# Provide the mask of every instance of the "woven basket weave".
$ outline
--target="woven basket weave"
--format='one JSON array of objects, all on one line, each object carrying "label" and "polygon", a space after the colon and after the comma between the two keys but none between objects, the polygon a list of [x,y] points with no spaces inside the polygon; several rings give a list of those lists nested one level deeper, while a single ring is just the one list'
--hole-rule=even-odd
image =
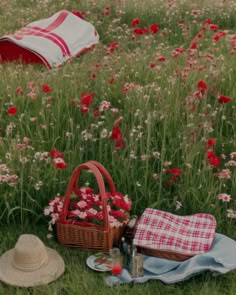
[{"label": "woven basket weave", "polygon": [[[68,246],[72,246],[92,250],[101,251],[107,254],[114,244],[117,244],[125,227],[110,227],[106,202],[106,195],[103,177],[105,178],[108,184],[110,193],[115,194],[115,187],[111,177],[107,170],[99,163],[95,161],[88,161],[88,162],[78,165],[74,170],[71,175],[64,198],[62,213],[59,220],[56,223],[56,235],[58,243]],[[71,224],[67,223],[67,211],[71,193],[73,192],[78,194],[78,181],[80,173],[83,169],[89,169],[95,177],[98,186],[100,197],[101,195],[103,218],[103,225],[89,224],[84,225],[83,223],[79,224]]]},{"label": "woven basket weave", "polygon": [[170,260],[181,261],[183,261],[192,257],[194,255],[186,255],[183,253],[176,253],[169,250],[169,251],[160,250],[150,249],[142,247],[138,247],[138,252],[139,252],[145,255],[152,256],[153,256]]}]

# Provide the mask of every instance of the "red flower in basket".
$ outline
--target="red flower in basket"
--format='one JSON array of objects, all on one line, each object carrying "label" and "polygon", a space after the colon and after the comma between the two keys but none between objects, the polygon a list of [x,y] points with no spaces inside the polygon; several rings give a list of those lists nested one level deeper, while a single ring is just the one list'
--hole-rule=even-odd
[{"label": "red flower in basket", "polygon": [[[100,195],[94,193],[92,188],[86,187],[81,187],[76,194],[73,193],[70,197],[67,213],[67,217],[66,222],[71,224],[103,224],[103,219],[101,199]],[[129,219],[129,211],[130,211],[132,202],[127,195],[122,195],[119,191],[114,194],[107,193],[107,204],[108,214],[109,220],[111,227],[120,227],[127,223]],[[49,220],[49,230],[53,230],[53,226],[60,217],[62,211],[63,203],[63,196],[56,196],[50,200],[48,205],[44,209],[44,215],[48,216],[52,219]]]}]

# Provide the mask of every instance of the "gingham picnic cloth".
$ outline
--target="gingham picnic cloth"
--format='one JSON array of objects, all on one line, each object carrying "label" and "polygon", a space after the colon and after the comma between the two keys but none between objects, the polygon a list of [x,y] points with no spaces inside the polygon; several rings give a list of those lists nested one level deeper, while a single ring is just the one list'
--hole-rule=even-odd
[{"label": "gingham picnic cloth", "polygon": [[216,226],[216,220],[212,215],[208,214],[200,213],[187,216],[180,216],[167,212],[156,209],[146,208],[139,219],[134,239],[134,245],[145,248],[156,250],[170,251],[171,253],[184,254],[191,256],[206,252],[211,246],[214,238]]}]

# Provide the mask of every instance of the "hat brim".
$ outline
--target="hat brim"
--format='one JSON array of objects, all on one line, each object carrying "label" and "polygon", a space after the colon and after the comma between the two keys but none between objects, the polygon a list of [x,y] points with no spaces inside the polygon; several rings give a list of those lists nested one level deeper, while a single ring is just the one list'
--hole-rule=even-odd
[{"label": "hat brim", "polygon": [[5,283],[10,285],[22,287],[30,287],[40,285],[44,285],[49,283],[55,280],[60,277],[63,273],[65,269],[64,261],[57,251],[46,247],[48,255],[48,263],[37,270],[28,272],[26,271],[19,270],[14,267],[12,262],[13,260],[14,249],[9,250],[3,254],[0,258],[0,280]]}]

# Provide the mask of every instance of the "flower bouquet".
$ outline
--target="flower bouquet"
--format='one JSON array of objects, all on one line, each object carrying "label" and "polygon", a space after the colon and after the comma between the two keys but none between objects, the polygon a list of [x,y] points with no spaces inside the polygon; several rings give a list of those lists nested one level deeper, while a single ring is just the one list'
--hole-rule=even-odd
[{"label": "flower bouquet", "polygon": [[[99,194],[95,194],[92,188],[83,186],[78,189],[78,194],[71,194],[70,199],[68,206],[67,217],[67,223],[74,224],[82,224],[86,226],[95,225],[102,225],[103,221],[102,205],[101,201],[101,197]],[[131,201],[126,194],[124,197],[120,192],[116,192],[112,196],[110,192],[106,192],[107,207],[108,213],[109,223],[111,227],[123,227],[129,220],[129,212],[131,208]],[[52,219],[48,222],[49,228],[48,226],[49,231],[52,231],[55,224],[59,219],[62,211],[63,206],[63,202],[64,196],[56,196],[49,200],[49,204],[44,209],[44,215],[48,216]]]},{"label": "flower bouquet", "polygon": [[[49,223],[49,230],[55,229],[58,241],[63,244],[76,246],[88,249],[101,250],[105,252],[109,251],[113,244],[117,243],[122,233],[125,226],[129,220],[129,212],[131,208],[131,201],[128,196],[116,191],[111,177],[107,170],[99,163],[95,161],[89,161],[79,165],[74,170],[70,178],[66,192],[64,196],[57,196],[49,200],[49,204],[44,209],[44,214],[50,217]],[[81,170],[88,169],[94,174],[96,179],[99,193],[95,193],[93,188],[83,186],[78,188],[77,184]],[[104,177],[109,185],[109,191],[105,192]]]}]

